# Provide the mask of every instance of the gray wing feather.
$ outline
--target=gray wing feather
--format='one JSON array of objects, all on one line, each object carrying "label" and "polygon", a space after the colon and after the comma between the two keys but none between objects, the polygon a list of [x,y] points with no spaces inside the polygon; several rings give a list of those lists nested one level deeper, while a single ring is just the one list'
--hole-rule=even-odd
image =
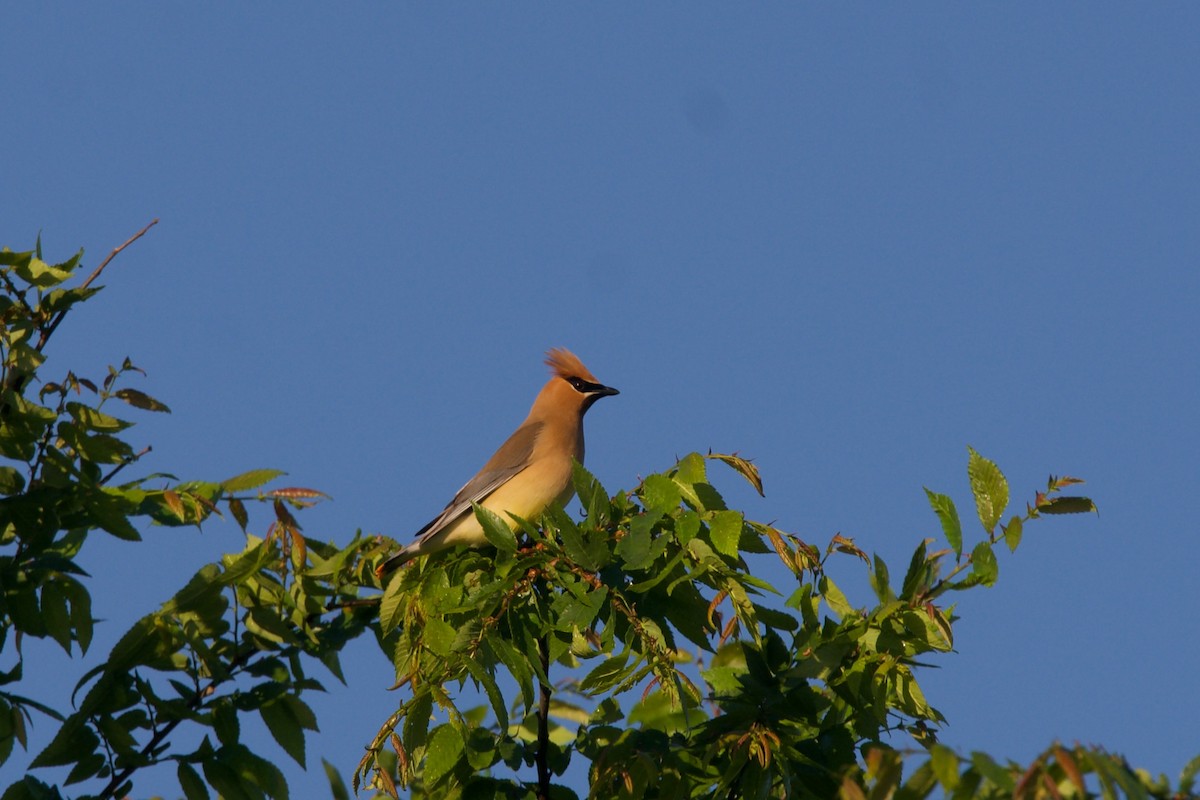
[{"label": "gray wing feather", "polygon": [[514,432],[470,481],[460,489],[439,515],[416,532],[414,541],[381,564],[377,571],[380,575],[412,557],[418,551],[421,544],[433,537],[444,528],[471,511],[471,504],[481,502],[500,486],[528,467],[537,437],[545,423],[538,421],[525,423]]}]

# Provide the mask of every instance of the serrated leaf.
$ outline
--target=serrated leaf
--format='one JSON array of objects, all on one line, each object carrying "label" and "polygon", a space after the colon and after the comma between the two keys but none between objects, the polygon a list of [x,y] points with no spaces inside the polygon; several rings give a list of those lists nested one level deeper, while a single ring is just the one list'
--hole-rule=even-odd
[{"label": "serrated leaf", "polygon": [[453,651],[453,646],[458,632],[456,628],[439,617],[431,617],[426,619],[423,631],[422,642],[435,654],[443,658],[449,656]]},{"label": "serrated leaf", "polygon": [[303,730],[287,702],[282,697],[277,701],[265,704],[259,708],[260,716],[277,744],[295,761],[303,768],[306,766],[305,749],[305,738]]},{"label": "serrated leaf", "polygon": [[738,547],[743,527],[743,515],[737,511],[720,511],[715,513],[709,524],[710,535],[714,548],[721,554],[733,559],[738,558]]},{"label": "serrated leaf", "polygon": [[961,557],[962,551],[962,534],[961,523],[955,505],[949,496],[933,492],[927,488],[925,489],[930,505],[938,517],[948,542],[955,552],[956,557]]},{"label": "serrated leaf", "polygon": [[499,550],[513,552],[517,551],[517,540],[508,524],[496,513],[476,503],[471,503],[477,520],[478,520],[489,543]]},{"label": "serrated leaf", "polygon": [[682,497],[680,489],[676,482],[664,475],[654,474],[647,477],[643,482],[641,494],[645,508],[649,511],[657,511],[667,515],[679,507]]},{"label": "serrated leaf", "polygon": [[557,531],[566,555],[584,569],[590,571],[598,569],[600,562],[596,559],[597,552],[593,542],[584,538],[584,534],[576,524],[560,509],[549,509],[546,515]]},{"label": "serrated leaf", "polygon": [[495,714],[500,730],[506,730],[508,726],[508,718],[505,700],[491,672],[473,658],[467,658],[463,662],[468,671],[477,683],[483,687]]},{"label": "serrated leaf", "polygon": [[580,691],[591,696],[597,695],[606,691],[621,682],[628,673],[628,655],[623,653],[608,658],[592,669],[579,684]]},{"label": "serrated leaf", "polygon": [[463,755],[463,740],[457,729],[447,723],[435,728],[430,736],[427,748],[423,776],[426,787],[432,787],[453,770]]},{"label": "serrated leaf", "polygon": [[415,696],[406,710],[402,731],[404,748],[411,753],[427,744],[428,738],[429,725],[431,721],[432,711],[432,697],[428,694],[422,694]]},{"label": "serrated leaf", "polygon": [[617,543],[614,552],[622,561],[629,570],[642,570],[654,560],[651,552],[652,541],[650,530],[643,526],[631,526]]},{"label": "serrated leaf", "polygon": [[1009,489],[1007,481],[995,463],[983,457],[973,449],[969,447],[968,473],[980,520],[989,535],[993,532],[1007,507],[1009,500]]},{"label": "serrated leaf", "polygon": [[226,492],[239,492],[257,488],[279,477],[284,476],[288,473],[278,470],[272,469],[258,469],[245,472],[241,474],[222,481],[220,485]]},{"label": "serrated leaf", "polygon": [[723,462],[735,470],[749,482],[759,495],[765,497],[761,476],[756,466],[749,460],[741,457],[736,454],[725,454],[709,453],[707,458]]}]

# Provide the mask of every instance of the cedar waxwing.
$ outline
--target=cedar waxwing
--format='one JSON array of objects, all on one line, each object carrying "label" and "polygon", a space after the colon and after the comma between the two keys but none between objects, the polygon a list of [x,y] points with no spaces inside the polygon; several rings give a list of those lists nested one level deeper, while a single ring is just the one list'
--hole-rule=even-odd
[{"label": "cedar waxwing", "polygon": [[566,349],[557,348],[549,351],[545,361],[554,375],[538,394],[526,419],[480,470],[454,497],[441,513],[417,532],[416,540],[382,563],[376,570],[379,576],[411,559],[460,544],[479,547],[488,543],[470,505],[474,502],[504,517],[507,512],[532,521],[553,502],[565,504],[575,492],[572,483],[572,462],[584,460],[583,415],[601,397],[619,394],[618,390],[599,383],[577,357]]}]

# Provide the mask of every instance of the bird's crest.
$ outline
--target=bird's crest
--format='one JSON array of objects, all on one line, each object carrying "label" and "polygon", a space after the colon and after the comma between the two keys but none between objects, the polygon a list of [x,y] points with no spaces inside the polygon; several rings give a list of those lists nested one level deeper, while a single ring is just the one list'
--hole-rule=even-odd
[{"label": "bird's crest", "polygon": [[566,379],[579,378],[595,384],[597,380],[584,365],[577,356],[564,348],[553,348],[547,352],[545,362],[556,376]]}]

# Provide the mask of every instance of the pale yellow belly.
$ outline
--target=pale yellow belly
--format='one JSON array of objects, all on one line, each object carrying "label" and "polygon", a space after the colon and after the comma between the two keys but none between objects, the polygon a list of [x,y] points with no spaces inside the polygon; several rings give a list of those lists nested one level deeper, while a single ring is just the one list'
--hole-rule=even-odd
[{"label": "pale yellow belly", "polygon": [[[508,481],[483,500],[482,506],[496,513],[512,525],[510,515],[515,515],[533,522],[553,502],[565,504],[575,492],[571,483],[570,461],[565,464],[544,461],[532,465]],[[435,537],[439,545],[447,547],[462,544],[477,546],[487,542],[482,529],[474,514],[468,511],[457,521],[449,525]]]}]

